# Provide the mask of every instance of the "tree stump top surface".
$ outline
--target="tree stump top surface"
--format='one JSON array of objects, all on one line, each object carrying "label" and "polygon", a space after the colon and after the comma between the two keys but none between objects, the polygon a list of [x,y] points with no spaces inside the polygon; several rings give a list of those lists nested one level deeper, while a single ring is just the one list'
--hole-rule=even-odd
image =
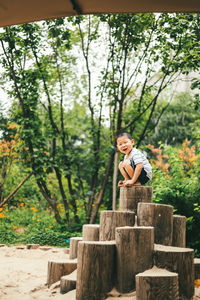
[{"label": "tree stump top surface", "polygon": [[164,208],[165,207],[173,209],[173,206],[164,204],[152,203],[143,202],[139,202],[138,205],[139,206],[146,206],[159,207],[163,207]]},{"label": "tree stump top surface", "polygon": [[110,210],[104,210],[106,211],[101,211],[101,215],[103,213],[110,214],[114,214],[112,213],[119,214],[128,214],[126,213],[133,214],[134,216],[135,213],[131,211],[126,212],[128,211],[124,211]]},{"label": "tree stump top surface", "polygon": [[83,227],[95,228],[99,228],[101,226],[98,224],[84,224]]},{"label": "tree stump top surface", "polygon": [[120,189],[125,189],[123,190],[128,189],[135,189],[140,188],[141,190],[141,188],[145,189],[150,188],[152,189],[152,186],[148,186],[136,185],[132,185],[134,186],[129,186],[123,187],[125,186],[120,187]]},{"label": "tree stump top surface", "polygon": [[150,229],[154,229],[154,227],[152,226],[125,226],[121,227],[117,227],[116,230],[131,230],[131,229],[135,231],[136,230],[141,230],[141,229],[145,230]]},{"label": "tree stump top surface", "polygon": [[153,268],[147,270],[142,273],[137,274],[136,277],[138,276],[143,277],[141,276],[145,277],[147,276],[156,277],[164,277],[168,276],[166,277],[173,276],[178,276],[178,273],[168,271],[168,270],[156,267],[157,266],[153,266]]},{"label": "tree stump top surface", "polygon": [[64,263],[71,264],[69,263],[73,264],[76,264],[77,262],[77,258],[75,259],[53,259],[49,260],[49,263],[57,263],[60,264],[58,263],[64,264],[62,263],[66,264]]},{"label": "tree stump top surface", "polygon": [[200,258],[194,258],[194,263],[196,264],[200,264]]},{"label": "tree stump top surface", "polygon": [[101,245],[99,246],[104,245],[116,245],[116,244],[115,240],[111,240],[113,241],[82,241],[78,243],[81,244],[94,245],[98,245],[96,246]]},{"label": "tree stump top surface", "polygon": [[175,247],[171,246],[166,246],[158,244],[154,244],[154,251],[169,252],[173,253],[174,252],[194,252],[194,250],[190,248]]},{"label": "tree stump top surface", "polygon": [[82,237],[71,237],[70,240],[72,239],[75,240],[82,240]]},{"label": "tree stump top surface", "polygon": [[177,215],[173,215],[173,217],[177,218],[181,218],[186,220],[186,216]]},{"label": "tree stump top surface", "polygon": [[71,274],[62,276],[61,278],[65,280],[68,280],[66,279],[76,281],[77,277],[77,269],[75,269]]}]

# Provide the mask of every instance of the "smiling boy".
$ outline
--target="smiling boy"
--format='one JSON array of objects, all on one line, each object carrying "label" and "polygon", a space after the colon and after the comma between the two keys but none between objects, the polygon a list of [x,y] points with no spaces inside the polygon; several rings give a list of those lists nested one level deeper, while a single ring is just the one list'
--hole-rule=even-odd
[{"label": "smiling boy", "polygon": [[125,154],[124,159],[124,160],[119,163],[119,167],[120,171],[124,178],[124,180],[123,181],[119,181],[118,186],[128,186],[145,184],[147,182],[152,179],[152,168],[148,160],[144,155],[144,154],[137,149],[133,147],[134,145],[134,141],[129,133],[119,133],[116,138],[117,146],[118,150],[122,153]]}]

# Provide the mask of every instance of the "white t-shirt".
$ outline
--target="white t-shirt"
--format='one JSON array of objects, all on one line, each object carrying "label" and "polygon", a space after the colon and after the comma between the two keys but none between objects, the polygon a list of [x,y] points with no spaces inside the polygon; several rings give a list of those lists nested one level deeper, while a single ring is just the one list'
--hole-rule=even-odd
[{"label": "white t-shirt", "polygon": [[[136,166],[137,164],[142,162],[143,167],[147,174],[147,176],[151,181],[152,177],[152,168],[148,160],[142,152],[135,148],[133,148],[130,153],[128,159],[133,161]],[[125,154],[124,160],[127,159]]]}]

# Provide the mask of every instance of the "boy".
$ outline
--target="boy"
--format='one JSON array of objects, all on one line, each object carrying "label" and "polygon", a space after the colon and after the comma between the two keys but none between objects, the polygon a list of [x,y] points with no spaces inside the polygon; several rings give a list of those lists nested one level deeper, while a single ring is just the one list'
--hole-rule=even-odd
[{"label": "boy", "polygon": [[134,141],[129,133],[121,133],[116,136],[117,147],[120,152],[125,154],[124,159],[124,160],[119,163],[119,169],[125,180],[121,181],[119,181],[118,186],[128,186],[145,184],[147,182],[152,179],[152,168],[148,160],[138,149],[134,148],[133,149],[134,143]]}]

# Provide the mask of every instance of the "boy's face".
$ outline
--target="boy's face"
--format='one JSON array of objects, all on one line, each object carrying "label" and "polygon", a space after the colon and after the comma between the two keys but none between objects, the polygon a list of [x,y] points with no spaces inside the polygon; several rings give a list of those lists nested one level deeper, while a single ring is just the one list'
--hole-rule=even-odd
[{"label": "boy's face", "polygon": [[130,153],[132,149],[134,144],[134,140],[132,139],[130,139],[126,136],[122,136],[118,138],[117,139],[117,147],[120,152],[126,154],[126,155]]}]

